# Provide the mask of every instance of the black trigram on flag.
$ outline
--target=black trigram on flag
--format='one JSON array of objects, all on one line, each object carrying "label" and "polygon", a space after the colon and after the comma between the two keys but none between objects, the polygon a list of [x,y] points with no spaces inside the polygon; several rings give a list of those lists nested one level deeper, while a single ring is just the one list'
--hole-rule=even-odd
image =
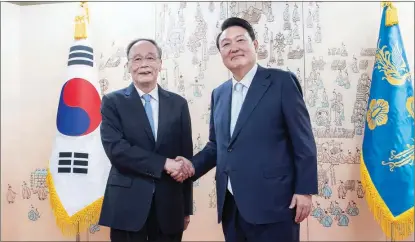
[{"label": "black trigram on flag", "polygon": [[59,152],[58,174],[59,173],[74,173],[87,174],[88,172],[88,153],[66,152]]}]

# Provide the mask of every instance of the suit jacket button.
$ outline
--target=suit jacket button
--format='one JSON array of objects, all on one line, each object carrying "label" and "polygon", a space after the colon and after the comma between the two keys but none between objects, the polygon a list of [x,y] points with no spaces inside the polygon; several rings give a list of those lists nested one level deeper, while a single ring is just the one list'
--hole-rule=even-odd
[{"label": "suit jacket button", "polygon": [[228,152],[232,152],[232,148],[230,148],[229,147]]}]

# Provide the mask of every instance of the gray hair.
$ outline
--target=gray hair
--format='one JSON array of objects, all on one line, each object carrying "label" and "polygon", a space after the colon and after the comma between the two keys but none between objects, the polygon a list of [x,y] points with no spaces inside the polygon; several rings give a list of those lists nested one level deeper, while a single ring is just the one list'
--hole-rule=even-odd
[{"label": "gray hair", "polygon": [[128,57],[132,47],[137,43],[141,41],[147,41],[151,43],[156,47],[158,53],[158,58],[161,58],[162,56],[162,50],[156,42],[155,40],[146,38],[140,38],[132,41],[128,44],[126,52],[127,54],[127,59]]}]

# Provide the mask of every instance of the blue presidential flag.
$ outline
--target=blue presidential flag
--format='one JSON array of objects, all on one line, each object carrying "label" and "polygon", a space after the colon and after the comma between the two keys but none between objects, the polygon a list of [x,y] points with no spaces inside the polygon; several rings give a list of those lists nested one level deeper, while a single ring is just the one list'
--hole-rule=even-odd
[{"label": "blue presidential flag", "polygon": [[366,199],[370,209],[387,237],[396,240],[403,240],[412,234],[414,230],[414,100],[413,83],[398,22],[397,9],[390,3],[384,3],[376,54],[368,103],[361,159],[361,174],[362,182],[366,192]]}]

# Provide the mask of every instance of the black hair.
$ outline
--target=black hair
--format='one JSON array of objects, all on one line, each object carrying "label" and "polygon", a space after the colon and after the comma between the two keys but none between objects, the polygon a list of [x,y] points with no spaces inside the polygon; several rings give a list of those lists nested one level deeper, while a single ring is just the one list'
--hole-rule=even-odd
[{"label": "black hair", "polygon": [[162,50],[156,42],[155,40],[151,39],[143,38],[139,38],[134,40],[129,43],[126,50],[127,58],[128,58],[130,52],[132,47],[137,43],[141,41],[147,41],[153,44],[156,48],[158,53],[157,53],[159,58],[163,57],[162,56]]},{"label": "black hair", "polygon": [[230,27],[237,26],[244,28],[248,33],[252,41],[253,41],[256,39],[254,30],[252,26],[249,22],[244,19],[236,17],[232,17],[227,19],[222,23],[221,27],[221,31],[218,35],[216,39],[216,45],[219,50],[219,39],[224,30],[225,30]]}]

